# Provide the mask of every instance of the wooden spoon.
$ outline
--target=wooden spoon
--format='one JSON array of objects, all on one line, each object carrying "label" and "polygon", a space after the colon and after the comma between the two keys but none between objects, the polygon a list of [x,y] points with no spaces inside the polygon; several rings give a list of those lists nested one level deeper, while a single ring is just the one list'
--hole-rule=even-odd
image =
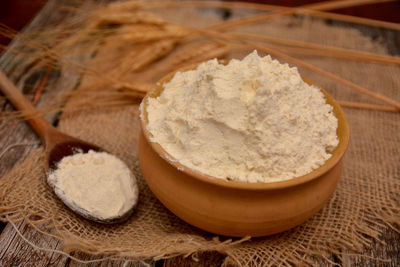
[{"label": "wooden spoon", "polygon": [[[57,165],[64,157],[72,155],[78,152],[82,153],[86,153],[90,150],[100,152],[104,150],[97,146],[73,137],[62,133],[47,122],[43,117],[35,116],[30,116],[26,118],[41,140],[44,145],[47,163],[45,167],[46,169],[47,177],[50,171],[57,169]],[[15,107],[25,114],[37,114],[38,112],[33,106],[7,77],[0,69],[0,89]],[[80,215],[88,219],[102,223],[110,224],[123,221],[129,217],[133,211],[137,203],[137,199],[129,210],[122,215],[110,218],[100,218],[79,206],[74,202],[55,190],[55,184],[51,183],[47,180],[49,184],[58,197],[63,201],[65,205]],[[135,191],[138,193],[136,179],[134,181]]]}]

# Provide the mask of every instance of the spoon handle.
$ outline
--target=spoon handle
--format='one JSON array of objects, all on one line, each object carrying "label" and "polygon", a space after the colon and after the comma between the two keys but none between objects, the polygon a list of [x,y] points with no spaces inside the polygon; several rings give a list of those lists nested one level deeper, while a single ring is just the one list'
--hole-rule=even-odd
[{"label": "spoon handle", "polygon": [[55,128],[47,122],[43,117],[36,115],[39,113],[36,109],[25,97],[20,91],[13,83],[13,82],[9,80],[2,70],[0,70],[0,89],[14,106],[18,109],[23,112],[24,115],[37,134],[38,134],[42,141],[45,142],[47,138],[47,134]]}]

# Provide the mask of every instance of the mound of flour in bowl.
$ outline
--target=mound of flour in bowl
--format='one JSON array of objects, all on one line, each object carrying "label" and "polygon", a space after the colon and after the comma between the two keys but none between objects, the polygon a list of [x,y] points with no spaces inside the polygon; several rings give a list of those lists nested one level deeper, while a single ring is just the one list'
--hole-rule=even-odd
[{"label": "mound of flour in bowl", "polygon": [[296,69],[280,63],[269,56],[261,57],[255,51],[241,60],[231,60],[228,65],[219,64],[216,59],[202,63],[194,70],[176,73],[170,81],[164,85],[164,90],[158,98],[149,98],[147,104],[148,122],[147,129],[153,135],[152,141],[158,143],[173,157],[184,165],[205,174],[224,179],[251,182],[267,182],[280,181],[304,175],[319,167],[330,157],[333,150],[338,144],[338,138],[336,132],[338,123],[331,106],[327,104],[323,94],[319,89],[304,82]]}]

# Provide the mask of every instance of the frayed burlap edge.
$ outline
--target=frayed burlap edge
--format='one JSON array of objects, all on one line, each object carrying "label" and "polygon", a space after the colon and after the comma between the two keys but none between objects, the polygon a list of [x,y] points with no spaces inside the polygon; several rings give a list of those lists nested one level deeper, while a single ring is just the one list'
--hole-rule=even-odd
[{"label": "frayed burlap edge", "polygon": [[[156,259],[190,254],[199,251],[214,250],[228,254],[224,265],[235,264],[241,266],[316,264],[321,262],[336,264],[332,261],[331,254],[336,254],[339,258],[347,256],[361,256],[364,249],[374,241],[380,242],[379,238],[385,228],[390,228],[399,233],[400,213],[399,197],[400,187],[399,155],[398,114],[371,111],[353,110],[347,109],[346,114],[349,120],[352,133],[351,144],[346,156],[342,178],[333,197],[321,211],[305,223],[289,231],[269,237],[253,239],[249,242],[239,243],[245,240],[229,241],[219,243],[209,234],[193,228],[178,220],[149,195],[147,200],[155,204],[150,207],[160,215],[167,214],[163,219],[169,225],[158,232],[148,232],[147,240],[157,238],[153,244],[160,243],[159,234],[173,236],[168,241],[180,248],[161,247],[151,253],[147,250],[138,248],[123,249],[119,246],[105,248],[101,241],[90,239],[69,232],[79,225],[87,223],[69,212],[55,197],[46,185],[32,184],[29,178],[33,175],[31,169],[42,172],[43,157],[41,149],[34,151],[25,161],[0,180],[1,220],[17,222],[24,219],[35,228],[62,241],[67,252],[77,250],[92,254],[112,254],[122,257],[126,256],[135,259],[151,258]],[[305,30],[309,35],[303,35],[313,40],[332,43],[338,43],[361,50],[385,52],[378,43],[359,35],[355,30],[325,25],[316,21],[284,18],[281,22],[273,22],[261,30],[270,30],[272,34],[293,35],[296,39],[296,31]],[[395,85],[399,83],[398,68],[391,66],[387,66],[313,58],[305,58],[312,63],[353,81],[368,88],[379,88],[387,95],[395,98],[400,95]],[[135,122],[129,119],[138,117],[135,111],[125,109],[114,114],[92,114],[63,116],[61,129],[76,136],[95,142],[120,156],[129,162],[139,177],[140,171],[137,165],[137,158],[122,150],[124,143],[110,143],[110,135],[98,138],[96,131],[103,130],[102,124],[95,129],[86,126],[95,123],[99,119],[108,122],[117,118],[121,119],[120,128]],[[309,74],[307,77],[321,85],[338,99],[365,101],[364,97],[345,90],[336,84]],[[43,218],[47,211],[33,202],[42,199],[51,203],[51,207],[60,212],[55,214],[67,220],[74,218],[66,231],[59,228],[67,222],[54,216]],[[125,142],[131,144],[136,140],[128,135]],[[92,233],[96,233],[96,226],[88,225]],[[41,173],[35,183],[45,179]],[[148,194],[146,187],[142,183],[142,189]],[[16,201],[22,194],[24,201]],[[115,125],[107,127],[110,133]],[[123,116],[123,112],[128,112],[129,116]],[[384,262],[388,259],[374,259]],[[182,239],[187,238],[182,246]]]}]

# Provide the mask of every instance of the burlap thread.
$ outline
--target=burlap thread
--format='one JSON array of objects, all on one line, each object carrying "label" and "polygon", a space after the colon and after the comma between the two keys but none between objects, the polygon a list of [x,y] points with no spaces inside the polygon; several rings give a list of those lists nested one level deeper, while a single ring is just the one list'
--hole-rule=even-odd
[{"label": "burlap thread", "polygon": [[[24,162],[0,179],[0,215],[3,220],[7,218],[15,222],[24,219],[44,232],[61,240],[65,251],[81,251],[93,254],[109,254],[118,258],[125,257],[138,260],[149,259],[158,259],[204,251],[218,251],[227,255],[225,262],[245,266],[314,264],[316,259],[329,262],[329,254],[360,253],[374,239],[378,239],[383,227],[389,226],[399,231],[400,213],[400,133],[400,117],[398,113],[345,109],[350,125],[351,139],[349,150],[345,156],[343,173],[337,189],[329,203],[318,213],[302,225],[286,232],[269,237],[256,238],[249,241],[237,239],[231,240],[221,237],[225,242],[214,239],[215,235],[199,230],[185,223],[170,212],[157,200],[146,185],[138,165],[137,146],[139,132],[138,105],[131,105],[117,108],[103,108],[94,110],[65,112],[61,117],[59,127],[64,132],[99,145],[123,159],[138,178],[140,191],[139,203],[132,217],[123,224],[108,226],[90,222],[75,215],[58,200],[46,183],[44,172],[44,153],[42,148],[35,150]],[[292,17],[273,20],[267,24],[242,28],[247,31],[356,49],[385,54],[388,49],[378,40],[374,40],[357,30],[340,25],[327,25],[323,21],[301,17]],[[368,88],[378,91],[394,99],[400,99],[400,67],[332,59],[303,56],[304,60]],[[303,75],[324,88],[338,100],[360,101],[376,103],[376,101],[310,72],[303,71]],[[235,56],[249,51],[240,51],[229,56]]]}]

